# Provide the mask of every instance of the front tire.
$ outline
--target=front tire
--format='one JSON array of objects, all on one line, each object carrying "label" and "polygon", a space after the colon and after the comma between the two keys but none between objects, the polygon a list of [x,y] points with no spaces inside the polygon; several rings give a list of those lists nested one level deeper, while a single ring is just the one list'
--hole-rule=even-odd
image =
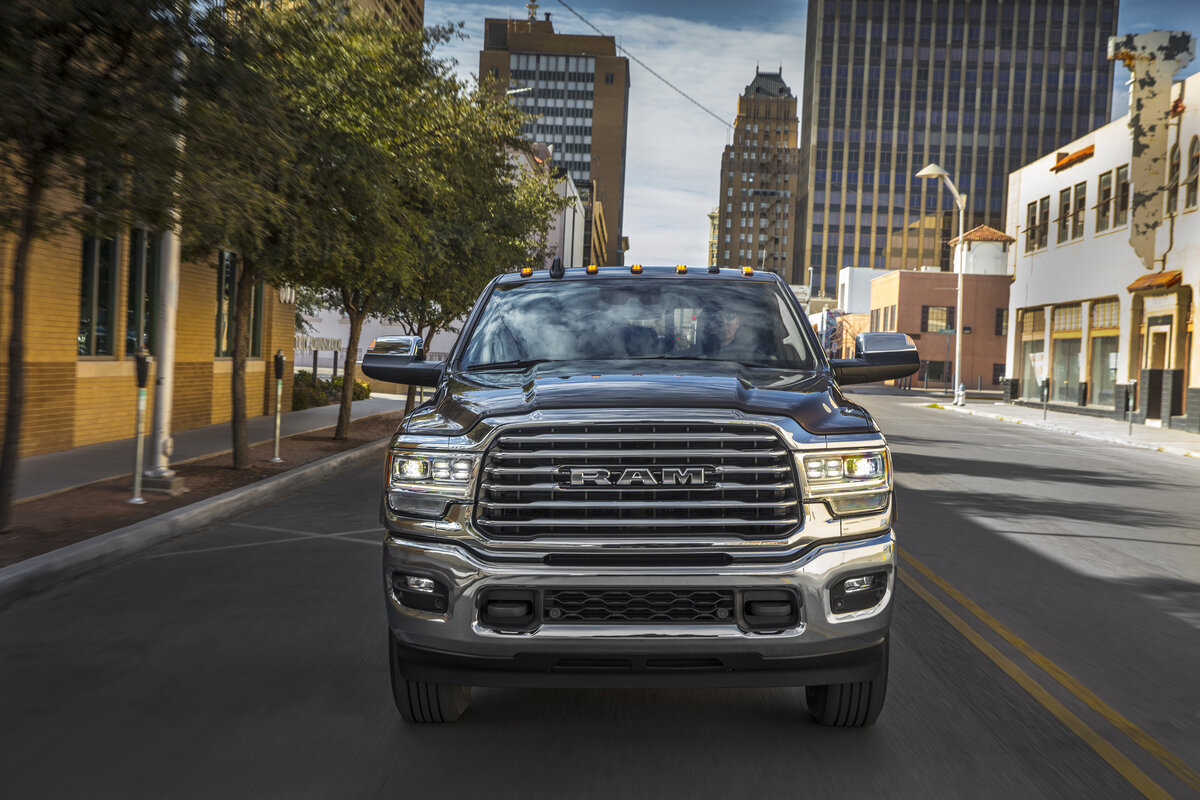
[{"label": "front tire", "polygon": [[392,692],[397,709],[405,722],[414,724],[423,723],[440,723],[456,721],[468,707],[470,699],[470,687],[408,680],[401,674],[398,650],[394,638],[389,635],[389,656]]},{"label": "front tire", "polygon": [[885,698],[888,678],[889,644],[885,637],[880,671],[874,679],[867,681],[805,687],[806,703],[813,718],[821,725],[840,727],[866,727],[874,724],[882,709]]}]

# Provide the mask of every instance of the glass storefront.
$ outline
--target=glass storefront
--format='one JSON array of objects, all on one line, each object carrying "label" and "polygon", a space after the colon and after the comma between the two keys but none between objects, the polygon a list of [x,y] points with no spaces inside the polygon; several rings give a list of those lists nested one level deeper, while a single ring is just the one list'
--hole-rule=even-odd
[{"label": "glass storefront", "polygon": [[1115,379],[1117,370],[1117,355],[1119,351],[1119,336],[1092,336],[1091,341],[1091,355],[1089,381],[1089,405],[1114,406]]},{"label": "glass storefront", "polygon": [[1042,354],[1044,350],[1044,340],[1027,340],[1022,343],[1022,375],[1020,385],[1022,398],[1041,400],[1041,392],[1040,383],[1037,378],[1034,365],[1035,360],[1038,354]]},{"label": "glass storefront", "polygon": [[1055,402],[1079,403],[1079,382],[1080,378],[1079,359],[1082,341],[1078,338],[1061,338],[1053,340],[1053,352],[1051,386],[1051,400]]}]

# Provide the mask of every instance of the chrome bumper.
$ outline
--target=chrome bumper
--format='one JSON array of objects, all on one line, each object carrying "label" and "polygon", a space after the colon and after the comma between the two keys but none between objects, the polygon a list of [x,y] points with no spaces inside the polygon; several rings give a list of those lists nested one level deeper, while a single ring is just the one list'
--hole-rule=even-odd
[{"label": "chrome bumper", "polygon": [[[812,546],[789,563],[732,565],[723,567],[553,567],[540,563],[509,564],[481,560],[460,544],[417,541],[392,532],[386,540],[383,566],[389,625],[405,676],[415,680],[506,686],[573,685],[581,686],[796,685],[870,679],[876,673],[890,622],[895,581],[895,539],[890,529],[850,541],[829,541]],[[523,633],[502,632],[479,623],[480,593],[497,589],[552,589],[793,589],[800,598],[799,624],[785,630],[765,634],[743,630],[737,622],[663,625],[625,624],[561,624],[544,622]],[[872,571],[885,571],[888,580],[883,600],[868,610],[835,615],[828,590],[840,580]],[[404,605],[391,584],[396,573],[433,578],[449,588],[445,613],[421,611]],[[588,662],[583,656],[603,657],[609,661]]]}]

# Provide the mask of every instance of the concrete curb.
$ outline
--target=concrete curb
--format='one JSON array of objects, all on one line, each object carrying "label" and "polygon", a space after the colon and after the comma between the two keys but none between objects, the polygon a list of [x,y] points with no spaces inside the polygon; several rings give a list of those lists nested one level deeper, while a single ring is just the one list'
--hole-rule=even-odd
[{"label": "concrete curb", "polygon": [[[1182,447],[1162,446],[1109,435],[1078,430],[1046,421],[1025,419],[950,405],[937,404],[936,409],[1013,423],[1099,441],[1123,445],[1136,448],[1192,458],[1200,458],[1200,451],[1192,450]],[[928,404],[919,404],[923,407],[935,407]]]},{"label": "concrete curb", "polygon": [[253,484],[218,495],[125,527],[81,541],[0,569],[0,608],[55,586],[64,581],[117,562],[156,545],[214,524],[306,488],[338,473],[382,458],[391,437],[385,437],[369,444],[313,462]]}]

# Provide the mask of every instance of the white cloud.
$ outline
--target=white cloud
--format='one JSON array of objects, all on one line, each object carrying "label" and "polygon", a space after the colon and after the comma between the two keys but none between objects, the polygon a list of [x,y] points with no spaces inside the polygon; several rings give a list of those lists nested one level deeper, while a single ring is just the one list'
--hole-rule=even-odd
[{"label": "white cloud", "polygon": [[[632,61],[627,144],[624,231],[632,243],[626,261],[650,264],[707,263],[708,214],[718,202],[721,154],[728,139],[727,128]],[[792,30],[737,30],[677,18],[640,14],[617,17],[598,11],[587,18],[643,62],[732,125],[738,97],[753,77],[756,63],[765,71],[776,71],[782,63],[785,78],[795,95],[801,93],[804,31],[802,22]],[[426,24],[464,21],[469,39],[448,44],[441,53],[457,59],[462,76],[477,74],[484,18],[524,17],[520,4],[505,5],[432,1],[426,3]],[[556,33],[594,34],[561,7],[553,17]]]}]

